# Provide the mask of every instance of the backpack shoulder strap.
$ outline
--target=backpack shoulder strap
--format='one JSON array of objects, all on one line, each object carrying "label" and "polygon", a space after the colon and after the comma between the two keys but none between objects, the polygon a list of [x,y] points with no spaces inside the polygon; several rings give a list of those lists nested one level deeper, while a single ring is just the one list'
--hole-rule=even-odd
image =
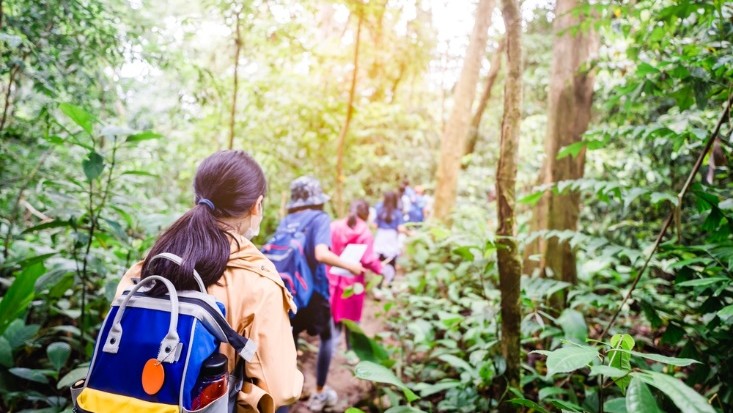
[{"label": "backpack shoulder strap", "polygon": [[206,310],[212,317],[225,336],[228,343],[230,345],[234,348],[238,356],[248,362],[252,360],[258,347],[256,342],[241,335],[232,328],[220,312],[212,308],[210,304],[203,302],[201,302],[203,306],[207,307]]},{"label": "backpack shoulder strap", "polygon": [[[327,214],[323,211],[312,211],[312,214],[299,223],[294,232],[305,232],[309,225],[318,217]],[[283,230],[287,230],[288,226],[288,217],[286,217],[281,223],[277,231]],[[303,211],[306,213],[310,213],[311,211]]]},{"label": "backpack shoulder strap", "polygon": [[312,216],[302,222],[298,229],[299,232],[304,232],[317,217],[327,214],[323,211],[314,211],[316,212],[312,214]]}]

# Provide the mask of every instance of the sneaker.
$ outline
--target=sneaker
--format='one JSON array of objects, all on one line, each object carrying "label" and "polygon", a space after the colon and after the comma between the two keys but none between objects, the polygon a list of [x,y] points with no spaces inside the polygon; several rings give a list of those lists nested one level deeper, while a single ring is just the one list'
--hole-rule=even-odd
[{"label": "sneaker", "polygon": [[314,412],[319,412],[326,411],[332,409],[336,405],[338,398],[337,394],[334,390],[329,387],[325,387],[321,392],[316,392],[312,393],[307,404],[308,409]]}]

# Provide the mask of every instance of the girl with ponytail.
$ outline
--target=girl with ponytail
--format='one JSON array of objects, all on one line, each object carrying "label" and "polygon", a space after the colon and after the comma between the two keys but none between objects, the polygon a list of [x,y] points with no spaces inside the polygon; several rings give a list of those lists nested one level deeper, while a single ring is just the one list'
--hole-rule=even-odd
[{"label": "girl with ponytail", "polygon": [[[382,269],[381,262],[373,250],[373,236],[367,224],[367,220],[369,216],[369,204],[363,200],[357,200],[352,203],[348,217],[341,220],[334,221],[331,225],[332,249],[334,253],[340,255],[348,244],[363,244],[368,245],[360,263],[364,268],[381,275]],[[349,320],[359,323],[362,315],[366,292],[365,287],[365,274],[361,273],[353,277],[347,277],[329,274],[329,279],[331,291],[331,308],[335,329],[334,334],[337,338],[343,329],[342,320]],[[342,297],[347,289],[352,289],[352,294],[347,298]],[[346,344],[347,349],[351,349],[347,334]]]},{"label": "girl with ponytail", "polygon": [[[135,265],[126,273],[117,289],[117,296],[134,284],[134,279],[154,275],[162,275],[169,279],[178,290],[193,290],[198,288],[192,275],[194,268],[198,271],[208,291],[226,306],[226,319],[238,332],[257,342],[256,362],[245,363],[245,377],[251,380],[238,395],[237,411],[273,413],[277,407],[294,403],[300,396],[303,384],[303,374],[297,370],[295,345],[292,336],[288,311],[295,308],[290,295],[273,265],[249,240],[258,234],[263,214],[263,202],[267,187],[265,176],[259,164],[246,151],[220,151],[208,157],[199,165],[194,181],[194,205],[158,238],[145,260]],[[166,260],[149,261],[151,257],[164,252],[172,253],[181,257],[183,261],[181,267]],[[230,372],[234,367],[235,357],[230,346],[221,346],[228,358]]]}]

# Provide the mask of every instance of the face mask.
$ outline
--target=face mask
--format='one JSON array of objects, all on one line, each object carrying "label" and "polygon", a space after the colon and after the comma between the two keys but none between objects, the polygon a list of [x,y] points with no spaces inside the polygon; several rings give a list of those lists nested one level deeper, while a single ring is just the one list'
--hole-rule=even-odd
[{"label": "face mask", "polygon": [[261,214],[259,215],[254,214],[250,215],[250,225],[243,235],[246,238],[250,240],[258,235],[260,231],[260,226],[263,217],[262,212],[262,208],[260,205],[260,210]]}]

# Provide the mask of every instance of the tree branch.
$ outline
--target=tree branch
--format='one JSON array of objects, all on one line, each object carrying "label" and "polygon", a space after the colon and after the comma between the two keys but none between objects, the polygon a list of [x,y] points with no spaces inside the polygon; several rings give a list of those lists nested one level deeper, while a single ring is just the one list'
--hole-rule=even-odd
[{"label": "tree branch", "polygon": [[358,14],[358,20],[353,61],[353,71],[349,93],[346,117],[338,138],[338,146],[336,172],[336,205],[337,213],[341,215],[344,211],[343,196],[343,160],[345,148],[345,141],[353,114],[353,105],[355,94],[356,83],[358,74],[359,50],[363,20],[363,10],[359,9]]},{"label": "tree branch", "polygon": [[[675,210],[673,209],[667,217],[660,231],[652,248],[648,254],[644,263],[633,282],[629,290],[611,319],[599,338],[600,341],[607,335],[624,306],[630,298],[647,268],[653,256],[657,250],[664,236],[674,220]],[[733,94],[731,94],[728,99],[726,106],[718,121],[713,133],[709,137],[704,148],[700,153],[683,187],[677,197],[677,205],[675,208],[681,208],[682,200],[691,185],[692,181],[699,171],[705,157],[710,150],[721,129],[723,122],[728,118],[733,100]]]},{"label": "tree branch", "polygon": [[229,136],[228,149],[233,149],[235,129],[238,88],[238,76],[239,58],[242,44],[241,35],[241,16],[242,10],[238,10],[236,13],[236,28],[235,47],[234,66],[233,89],[230,113],[229,132]]}]

